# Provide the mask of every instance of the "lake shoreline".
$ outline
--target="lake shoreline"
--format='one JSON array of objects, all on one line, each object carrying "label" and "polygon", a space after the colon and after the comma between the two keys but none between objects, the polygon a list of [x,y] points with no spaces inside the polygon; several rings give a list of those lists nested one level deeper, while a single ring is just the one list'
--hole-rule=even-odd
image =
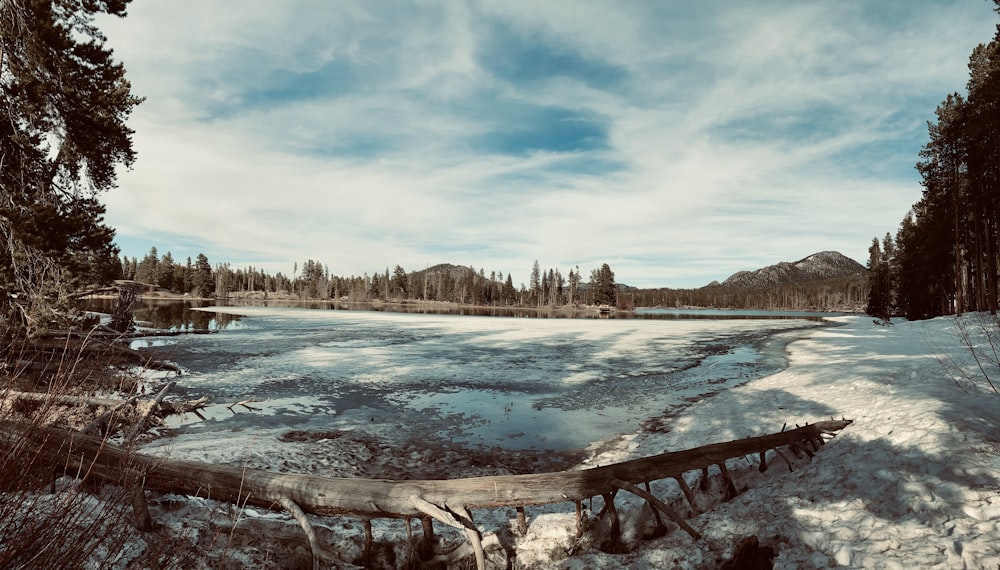
[{"label": "lake shoreline", "polygon": [[[164,448],[181,456],[202,451],[213,438],[213,462],[239,463],[262,469],[368,478],[435,478],[553,471],[581,467],[587,458],[638,434],[668,431],[670,424],[690,406],[731,388],[786,368],[786,345],[811,333],[818,325],[784,322],[777,329],[763,328],[746,332],[743,324],[730,321],[725,326],[731,336],[709,334],[701,344],[689,346],[702,354],[688,356],[682,368],[669,369],[668,361],[654,354],[653,359],[668,368],[625,379],[628,383],[648,384],[647,390],[671,392],[671,377],[690,384],[684,397],[671,395],[669,406],[651,398],[637,410],[613,397],[606,403],[587,401],[587,396],[573,395],[598,416],[628,416],[620,426],[577,445],[561,446],[547,439],[581,431],[582,425],[557,423],[554,431],[532,432],[532,421],[522,414],[534,414],[531,402],[511,404],[513,414],[500,416],[498,408],[506,403],[502,385],[466,386],[460,390],[488,407],[452,409],[451,388],[446,385],[419,390],[416,397],[425,403],[387,412],[396,396],[389,396],[389,405],[380,399],[359,401],[346,409],[332,403],[319,406],[312,400],[324,401],[315,384],[283,383],[281,393],[233,379],[231,388],[210,387],[216,383],[188,375],[176,390],[188,399],[208,395],[218,403],[205,412],[212,421],[164,429],[148,448]],[[281,309],[256,307],[203,307],[198,312],[262,315],[289,314]],[[262,400],[262,418],[241,409],[237,415],[224,404],[246,397]],[[340,318],[395,322],[400,317],[378,312],[371,315],[340,313]],[[553,413],[563,418],[566,402],[552,402],[537,408],[537,413]],[[476,441],[475,430],[513,421],[512,433],[485,431]],[[713,330],[713,323],[693,322],[694,330]],[[430,317],[430,321],[458,327],[452,319]],[[625,330],[644,326],[632,321],[618,321]],[[166,356],[177,349],[168,345],[155,347]],[[522,325],[508,323],[496,326],[513,331]],[[312,314],[308,320],[334,318],[320,313]],[[213,341],[204,338],[191,341],[208,347]],[[288,417],[299,425],[271,421]],[[574,330],[591,325],[563,323]],[[296,312],[291,320],[301,323],[304,314]],[[571,412],[564,421],[585,417]],[[302,373],[286,370],[277,376]],[[544,378],[545,370],[530,372]],[[312,392],[313,397],[296,396]]]}]

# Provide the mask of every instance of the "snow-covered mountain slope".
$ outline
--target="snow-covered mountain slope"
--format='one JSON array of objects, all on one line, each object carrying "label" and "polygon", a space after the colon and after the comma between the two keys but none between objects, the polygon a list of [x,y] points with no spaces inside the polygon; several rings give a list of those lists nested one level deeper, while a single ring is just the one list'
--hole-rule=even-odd
[{"label": "snow-covered mountain slope", "polygon": [[796,262],[782,262],[753,271],[739,271],[725,280],[723,285],[741,287],[764,287],[777,285],[796,284],[819,280],[865,275],[868,271],[861,264],[836,251],[826,251],[813,254]]}]

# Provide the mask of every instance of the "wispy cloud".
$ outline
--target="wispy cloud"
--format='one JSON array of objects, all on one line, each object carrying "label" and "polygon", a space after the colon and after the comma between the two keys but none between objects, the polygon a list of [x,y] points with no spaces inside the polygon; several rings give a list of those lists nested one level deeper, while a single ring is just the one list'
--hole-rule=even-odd
[{"label": "wispy cloud", "polygon": [[204,252],[210,259],[289,272],[294,262],[321,260],[336,274],[370,273],[398,263],[411,270],[446,261],[514,273],[515,281],[526,280],[532,261],[564,270],[611,264],[619,281],[644,286],[699,286],[732,273],[832,248],[862,260],[871,237],[892,230],[920,192],[913,166],[936,103],[965,84],[967,58],[975,44],[991,39],[997,21],[989,2],[768,2],[717,4],[566,2],[282,2],[151,0],[131,5],[129,18],[101,23],[144,103],[132,118],[139,161],[105,199],[125,255],[142,256],[153,245],[178,257]]}]

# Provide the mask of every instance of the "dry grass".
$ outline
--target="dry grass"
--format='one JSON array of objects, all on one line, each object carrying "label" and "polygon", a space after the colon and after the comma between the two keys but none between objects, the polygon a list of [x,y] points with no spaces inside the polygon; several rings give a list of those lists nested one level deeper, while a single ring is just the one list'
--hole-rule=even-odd
[{"label": "dry grass", "polygon": [[6,396],[12,391],[32,390],[51,395],[67,394],[86,395],[96,390],[134,391],[137,379],[122,376],[118,370],[68,345],[64,351],[39,351],[27,341],[20,345],[9,343],[9,335],[0,334],[9,344],[0,357],[0,473],[0,568],[91,568],[138,567],[143,568],[192,567],[194,548],[190,543],[136,530],[132,498],[141,492],[142,472],[130,469],[115,480],[97,480],[85,465],[78,465],[68,444],[40,443],[27,435],[42,427],[78,427],[91,419],[94,411],[45,401],[27,403],[14,401]]}]

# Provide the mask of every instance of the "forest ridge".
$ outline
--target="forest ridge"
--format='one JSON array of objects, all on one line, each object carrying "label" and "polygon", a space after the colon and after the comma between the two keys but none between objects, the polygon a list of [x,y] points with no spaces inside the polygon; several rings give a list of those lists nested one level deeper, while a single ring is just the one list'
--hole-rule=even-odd
[{"label": "forest ridge", "polygon": [[311,260],[295,264],[291,276],[252,267],[233,268],[227,263],[211,264],[205,254],[199,254],[194,262],[178,263],[169,251],[161,257],[154,246],[143,259],[122,257],[121,278],[148,284],[176,293],[206,298],[250,297],[361,302],[441,302],[489,306],[554,307],[608,304],[623,309],[639,307],[705,307],[738,309],[860,311],[868,298],[867,269],[837,252],[819,252],[796,262],[783,262],[753,271],[738,272],[721,284],[717,282],[695,289],[650,288],[642,289],[616,283],[613,271],[607,263],[590,272],[589,279],[584,282],[580,267],[571,268],[565,278],[558,268],[543,269],[536,260],[531,269],[529,283],[515,286],[511,274],[444,263],[414,271],[407,271],[401,266],[358,276],[332,275],[327,265]]}]

